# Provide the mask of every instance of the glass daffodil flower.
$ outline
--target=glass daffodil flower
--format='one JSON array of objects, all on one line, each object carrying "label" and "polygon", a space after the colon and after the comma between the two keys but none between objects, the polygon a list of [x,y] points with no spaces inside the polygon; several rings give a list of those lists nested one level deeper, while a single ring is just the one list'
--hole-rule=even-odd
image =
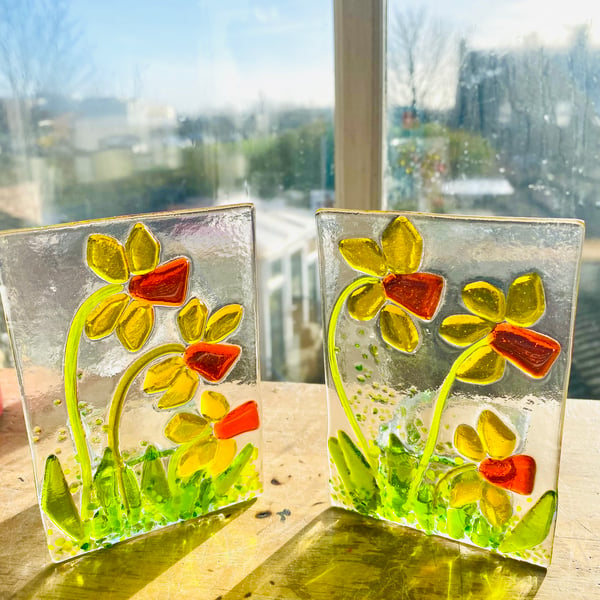
[{"label": "glass daffodil flower", "polygon": [[450,505],[455,508],[478,502],[482,513],[492,526],[500,527],[505,524],[512,515],[512,500],[507,490],[523,495],[528,495],[532,493],[535,481],[536,465],[534,458],[523,454],[512,454],[516,446],[516,437],[512,430],[492,411],[484,410],[479,417],[476,431],[471,425],[461,424],[455,430],[454,445],[458,452],[474,463],[466,466],[474,468],[454,478],[450,486]]},{"label": "glass daffodil flower", "polygon": [[418,231],[406,217],[400,216],[391,222],[382,233],[381,244],[371,238],[347,238],[339,241],[339,251],[351,267],[373,277],[367,278],[349,295],[347,305],[350,316],[357,320],[366,321],[379,315],[380,330],[384,340],[397,349],[407,353],[415,352],[419,343],[419,332],[413,318],[428,321],[432,320],[439,307],[444,287],[444,278],[436,274],[419,271],[423,256],[423,240]]},{"label": "glass daffodil flower", "polygon": [[154,306],[181,306],[186,299],[190,260],[181,256],[159,266],[160,243],[143,224],[139,223],[132,228],[124,246],[113,237],[101,234],[90,234],[87,244],[87,264],[97,275],[110,284],[127,284],[127,290],[113,294],[101,301],[89,314],[85,323],[85,334],[92,340],[104,338],[116,330],[117,336],[125,348],[132,352],[139,350],[147,340],[154,326]]},{"label": "glass daffodil flower", "polygon": [[177,319],[180,334],[187,344],[183,353],[164,359],[148,369],[143,385],[144,391],[149,394],[163,393],[158,402],[158,409],[169,409],[184,405],[193,398],[201,378],[210,383],[217,383],[223,380],[233,368],[241,353],[241,347],[237,345],[221,343],[238,328],[243,315],[243,307],[237,303],[224,306],[209,316],[207,307],[195,296],[179,311]]},{"label": "glass daffodil flower", "polygon": [[200,415],[188,412],[181,412],[174,415],[165,428],[165,436],[171,441],[180,445],[173,457],[176,477],[186,478],[190,477],[200,470],[204,469],[213,477],[224,471],[232,462],[237,452],[237,444],[234,438],[241,434],[258,429],[259,425],[258,405],[254,400],[250,400],[231,410],[225,395],[215,391],[204,391],[200,397],[199,407]]},{"label": "glass daffodil flower", "polygon": [[554,339],[529,328],[537,322],[545,312],[545,297],[543,283],[539,275],[534,272],[517,277],[509,287],[507,296],[497,287],[485,281],[477,281],[466,285],[462,292],[462,301],[472,314],[458,314],[444,318],[439,331],[442,338],[453,345],[463,347],[472,346],[473,350],[462,362],[457,371],[457,379],[471,383],[488,384],[499,380],[504,373],[506,360],[533,378],[542,378],[547,374],[561,351],[560,344]]}]

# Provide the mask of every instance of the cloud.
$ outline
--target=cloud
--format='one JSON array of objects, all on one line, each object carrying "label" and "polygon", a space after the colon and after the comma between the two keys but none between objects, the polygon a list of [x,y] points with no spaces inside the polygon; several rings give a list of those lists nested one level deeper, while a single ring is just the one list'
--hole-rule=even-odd
[{"label": "cloud", "polygon": [[[492,49],[515,48],[534,38],[540,44],[551,47],[563,47],[571,44],[574,28],[583,25],[589,26],[590,40],[594,45],[600,45],[600,3],[587,0],[570,0],[564,2],[541,0],[455,0],[442,4],[437,0],[421,0],[420,4],[432,14],[441,19],[467,38],[471,47]],[[391,0],[390,5],[390,14],[398,10],[402,11],[405,3],[400,0]]]},{"label": "cloud", "polygon": [[223,57],[216,60],[201,59],[177,64],[154,61],[144,69],[140,92],[144,99],[174,106],[180,112],[192,113],[207,109],[246,110],[253,107],[261,100],[274,104],[291,104],[303,106],[332,106],[334,93],[333,69],[317,65],[307,65],[293,69],[276,69],[267,65],[257,65],[251,69],[244,69],[231,58]]}]

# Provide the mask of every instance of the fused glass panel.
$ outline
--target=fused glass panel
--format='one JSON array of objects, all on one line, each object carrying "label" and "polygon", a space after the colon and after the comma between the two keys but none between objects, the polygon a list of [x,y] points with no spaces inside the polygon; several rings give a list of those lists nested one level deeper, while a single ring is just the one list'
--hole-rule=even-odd
[{"label": "fused glass panel", "polygon": [[4,305],[18,373],[33,456],[37,490],[51,556],[57,562],[173,523],[194,518],[257,496],[261,491],[260,430],[254,265],[254,212],[250,204],[225,208],[157,214],[11,232],[0,236],[0,265]]},{"label": "fused glass panel", "polygon": [[398,213],[321,210],[317,215],[325,330],[329,416],[329,450],[332,504],[490,550],[497,553],[544,566],[550,562],[558,499],[557,480],[561,440],[561,425],[569,373],[576,291],[584,229],[581,221],[477,218]]}]

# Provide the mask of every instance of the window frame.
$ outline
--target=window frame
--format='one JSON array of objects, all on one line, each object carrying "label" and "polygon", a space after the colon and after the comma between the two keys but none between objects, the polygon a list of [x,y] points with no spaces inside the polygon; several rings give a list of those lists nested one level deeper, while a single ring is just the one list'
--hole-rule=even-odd
[{"label": "window frame", "polygon": [[381,210],[385,203],[384,197],[385,139],[384,131],[386,84],[387,0],[334,0],[335,111],[335,173],[336,207],[350,209]]}]

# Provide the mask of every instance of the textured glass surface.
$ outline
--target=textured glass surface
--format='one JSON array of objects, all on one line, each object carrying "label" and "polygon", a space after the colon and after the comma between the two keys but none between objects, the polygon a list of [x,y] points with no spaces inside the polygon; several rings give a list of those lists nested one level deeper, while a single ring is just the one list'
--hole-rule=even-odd
[{"label": "textured glass surface", "polygon": [[173,523],[192,518],[256,496],[261,490],[260,473],[254,251],[254,212],[250,204],[218,209],[157,214],[14,232],[0,236],[0,255],[4,305],[18,372],[31,445],[39,500],[51,556],[57,562]]},{"label": "textured glass surface", "polygon": [[413,213],[322,211],[317,215],[326,336],[331,492],[333,504],[541,565],[549,565],[555,522],[562,417],[570,363],[575,301],[584,226],[575,220],[519,220],[438,216]]}]

